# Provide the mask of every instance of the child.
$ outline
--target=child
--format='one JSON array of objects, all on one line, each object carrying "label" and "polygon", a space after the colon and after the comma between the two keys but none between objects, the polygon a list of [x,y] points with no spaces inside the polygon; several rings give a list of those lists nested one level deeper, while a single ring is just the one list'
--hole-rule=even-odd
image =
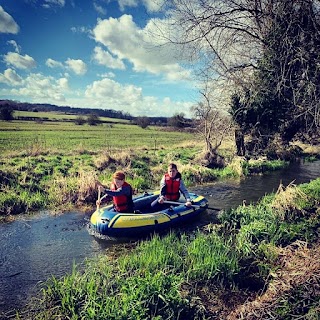
[{"label": "child", "polygon": [[178,172],[177,165],[173,163],[168,165],[168,170],[161,180],[160,185],[160,196],[158,201],[161,205],[165,201],[178,201],[180,197],[180,190],[186,200],[185,206],[192,206],[189,193],[182,179],[180,172]]},{"label": "child", "polygon": [[[104,192],[108,195],[113,197],[113,202],[115,211],[120,212],[134,212],[134,206],[132,198],[133,192],[131,185],[125,181],[125,174],[121,171],[116,171],[113,175],[113,181],[111,185],[110,189],[106,189],[100,182],[97,182],[99,190]],[[102,200],[98,199],[96,203],[98,207]]]}]

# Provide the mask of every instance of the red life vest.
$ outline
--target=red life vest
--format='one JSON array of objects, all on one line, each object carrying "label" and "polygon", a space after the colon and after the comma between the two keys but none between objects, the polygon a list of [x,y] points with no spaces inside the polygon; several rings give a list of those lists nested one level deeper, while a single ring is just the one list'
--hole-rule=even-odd
[{"label": "red life vest", "polygon": [[166,192],[165,197],[167,200],[176,201],[180,198],[180,191],[179,193],[180,187],[180,182],[181,178],[180,174],[179,176],[173,179],[168,175],[170,174],[166,174],[164,175],[166,186]]},{"label": "red life vest", "polygon": [[[129,212],[133,211],[132,191],[131,185],[124,181],[123,186],[129,186],[131,190],[131,194],[130,196],[122,195],[117,196],[113,196],[113,201],[114,207],[117,212]],[[113,182],[110,189],[115,192],[118,188]]]}]

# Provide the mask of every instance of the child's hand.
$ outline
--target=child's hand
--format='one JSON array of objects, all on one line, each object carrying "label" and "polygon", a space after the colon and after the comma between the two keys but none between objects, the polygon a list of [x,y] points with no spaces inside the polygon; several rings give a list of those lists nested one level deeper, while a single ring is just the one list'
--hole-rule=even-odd
[{"label": "child's hand", "polygon": [[184,204],[188,207],[191,207],[192,205],[191,201],[188,201]]},{"label": "child's hand", "polygon": [[98,185],[98,188],[100,192],[104,192],[105,190],[105,189],[102,185]]},{"label": "child's hand", "polygon": [[164,198],[165,197],[161,196],[158,201],[161,205],[162,204],[164,203]]}]

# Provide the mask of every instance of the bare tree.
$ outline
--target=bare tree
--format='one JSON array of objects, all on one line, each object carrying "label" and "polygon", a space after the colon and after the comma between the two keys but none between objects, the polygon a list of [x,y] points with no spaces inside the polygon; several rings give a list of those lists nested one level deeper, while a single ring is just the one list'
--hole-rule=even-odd
[{"label": "bare tree", "polygon": [[174,0],[172,1],[167,1],[165,9],[169,13],[166,28],[170,31],[166,41],[182,46],[181,53],[187,54],[189,59],[197,59],[201,58],[203,62],[203,67],[200,72],[205,75],[212,73],[227,80],[232,79],[234,83],[242,83],[247,77],[243,76],[247,74],[250,75],[257,66],[257,62],[261,55],[261,50],[263,46],[264,33],[266,32],[268,21],[265,17],[266,5],[263,4],[271,1],[259,0]]},{"label": "bare tree", "polygon": [[200,92],[203,100],[191,108],[195,118],[196,128],[200,138],[205,142],[205,151],[204,155],[205,165],[209,167],[224,167],[224,158],[218,153],[218,149],[221,145],[224,139],[229,136],[233,126],[231,118],[227,114],[223,114],[219,108],[219,96],[216,91],[218,87],[212,87],[212,84],[207,82],[205,88]]}]

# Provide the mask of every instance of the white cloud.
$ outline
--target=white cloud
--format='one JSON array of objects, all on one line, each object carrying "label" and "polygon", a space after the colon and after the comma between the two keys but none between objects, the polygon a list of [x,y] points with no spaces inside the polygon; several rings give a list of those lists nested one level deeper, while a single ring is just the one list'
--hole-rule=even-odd
[{"label": "white cloud", "polygon": [[[87,86],[85,93],[85,102],[83,101],[74,102],[74,104],[80,106],[79,104],[89,105],[93,108],[104,108],[102,109],[110,108],[115,110],[126,111],[135,116],[168,116],[168,117],[172,116],[176,113],[184,113],[188,116],[190,116],[190,107],[195,103],[191,102],[177,102],[173,101],[168,97],[161,100],[155,97],[149,96],[143,96],[142,89],[139,87],[131,85],[123,85],[113,80],[105,78],[99,81],[94,81],[91,85]],[[159,114],[159,110],[161,110],[161,114]]]},{"label": "white cloud", "polygon": [[82,26],[78,27],[71,27],[71,31],[74,33],[79,33],[90,34],[91,32],[91,30],[86,27]]},{"label": "white cloud", "polygon": [[177,102],[173,101],[168,97],[161,100],[155,97],[143,95],[142,88],[132,85],[124,85],[110,79],[111,75],[107,78],[92,82],[85,90],[70,90],[69,85],[68,74],[60,78],[48,77],[38,73],[29,75],[23,80],[13,69],[8,69],[2,74],[0,74],[0,82],[13,86],[19,86],[19,88],[8,89],[0,88],[0,95],[7,97],[13,95],[15,99],[40,103],[50,103],[58,105],[69,105],[73,107],[86,107],[118,110],[123,112],[127,112],[135,116],[140,116],[144,115],[151,116],[172,116],[176,113],[184,112],[189,117],[188,113],[192,102]]},{"label": "white cloud", "polygon": [[4,11],[4,10],[1,5],[0,8],[0,33],[8,33],[17,34],[19,31],[19,27],[17,23],[14,20],[8,13]]},{"label": "white cloud", "polygon": [[45,3],[41,6],[47,9],[49,9],[55,6],[62,7],[66,6],[65,5],[65,0],[45,0]]},{"label": "white cloud", "polygon": [[[165,0],[141,0],[142,5],[146,8],[148,12],[158,12],[161,8],[163,5]],[[125,8],[128,7],[137,7],[139,4],[140,0],[118,0],[119,7],[121,11],[125,11]]]},{"label": "white cloud", "polygon": [[16,86],[21,85],[23,84],[23,80],[16,72],[16,71],[10,68],[9,68],[5,70],[3,74],[0,73],[0,82],[4,83],[11,86]]},{"label": "white cloud", "polygon": [[68,60],[64,63],[66,64],[68,69],[72,70],[75,74],[80,75],[84,75],[87,71],[87,66],[82,60],[78,59],[77,60],[73,59],[66,59]]},{"label": "white cloud", "polygon": [[98,64],[103,65],[110,68],[115,69],[119,69],[124,70],[125,68],[125,64],[119,59],[113,57],[109,52],[105,51],[100,47],[95,47],[94,50],[93,58]]},{"label": "white cloud", "polygon": [[140,0],[118,0],[118,3],[121,11],[124,11],[125,9],[125,7],[137,7],[138,5],[138,1]]},{"label": "white cloud", "polygon": [[49,57],[46,61],[46,65],[51,68],[59,67],[62,68],[64,67],[62,63],[57,61],[50,58]]},{"label": "white cloud", "polygon": [[164,74],[169,79],[184,79],[189,76],[189,72],[183,69],[177,62],[177,57],[174,56],[171,46],[167,46],[163,44],[159,47],[159,43],[154,43],[155,40],[150,33],[153,24],[149,22],[145,29],[140,29],[133,21],[132,16],[128,15],[122,15],[119,19],[111,18],[103,20],[98,20],[97,24],[93,31],[93,35],[96,41],[102,44],[108,48],[110,53],[122,60],[126,59],[132,63],[135,71],[140,72],[148,72],[154,74]]},{"label": "white cloud", "polygon": [[[186,102],[172,101],[170,97],[166,97],[161,100],[157,99],[154,97],[145,97],[144,102],[142,106],[137,106],[136,111],[138,113],[141,115],[154,116],[159,116],[170,117],[177,113],[184,113],[188,117],[192,117],[190,110],[191,106],[195,103],[190,101]],[[159,114],[159,110],[162,112]]]},{"label": "white cloud", "polygon": [[9,52],[4,56],[4,60],[8,65],[12,65],[15,67],[19,69],[23,69],[25,70],[30,69],[36,67],[36,63],[34,59],[31,57],[27,55],[22,56],[22,55],[19,54],[14,52]]},{"label": "white cloud", "polygon": [[97,12],[102,15],[106,15],[106,11],[103,7],[99,5],[95,2],[93,4],[94,8],[96,11]]},{"label": "white cloud", "polygon": [[99,77],[104,78],[115,78],[116,75],[112,72],[108,72],[103,74],[98,74]]},{"label": "white cloud", "polygon": [[56,82],[58,86],[59,87],[63,90],[67,90],[69,89],[69,85],[68,80],[67,78],[61,78],[56,81]]},{"label": "white cloud", "polygon": [[160,11],[160,10],[163,5],[165,0],[142,0],[142,2],[146,8],[148,12],[156,12]]},{"label": "white cloud", "polygon": [[21,47],[16,43],[17,42],[13,40],[9,40],[7,43],[13,46],[15,50],[15,52],[20,53],[20,51]]},{"label": "white cloud", "polygon": [[83,61],[78,59],[78,60],[68,58],[64,63],[64,64],[60,62],[50,58],[49,57],[46,61],[46,65],[51,68],[65,68],[74,72],[75,74],[80,75],[84,75],[87,71],[87,66]]},{"label": "white cloud", "polygon": [[37,73],[39,74],[31,74],[26,77],[24,81],[24,88],[14,89],[10,90],[10,94],[12,94],[19,97],[23,97],[23,99],[29,98],[31,101],[38,102],[42,101],[48,103],[52,103],[65,102],[65,93],[67,93],[68,85],[68,79],[62,78],[57,80],[52,77],[45,77],[44,75]]},{"label": "white cloud", "polygon": [[87,88],[85,92],[85,96],[90,98],[94,98],[103,99],[109,103],[114,104],[125,106],[125,105],[130,106],[131,103],[141,99],[141,95],[142,89],[132,85],[122,85],[115,81],[108,78],[103,79],[98,81],[94,81],[91,85],[87,86]]}]

